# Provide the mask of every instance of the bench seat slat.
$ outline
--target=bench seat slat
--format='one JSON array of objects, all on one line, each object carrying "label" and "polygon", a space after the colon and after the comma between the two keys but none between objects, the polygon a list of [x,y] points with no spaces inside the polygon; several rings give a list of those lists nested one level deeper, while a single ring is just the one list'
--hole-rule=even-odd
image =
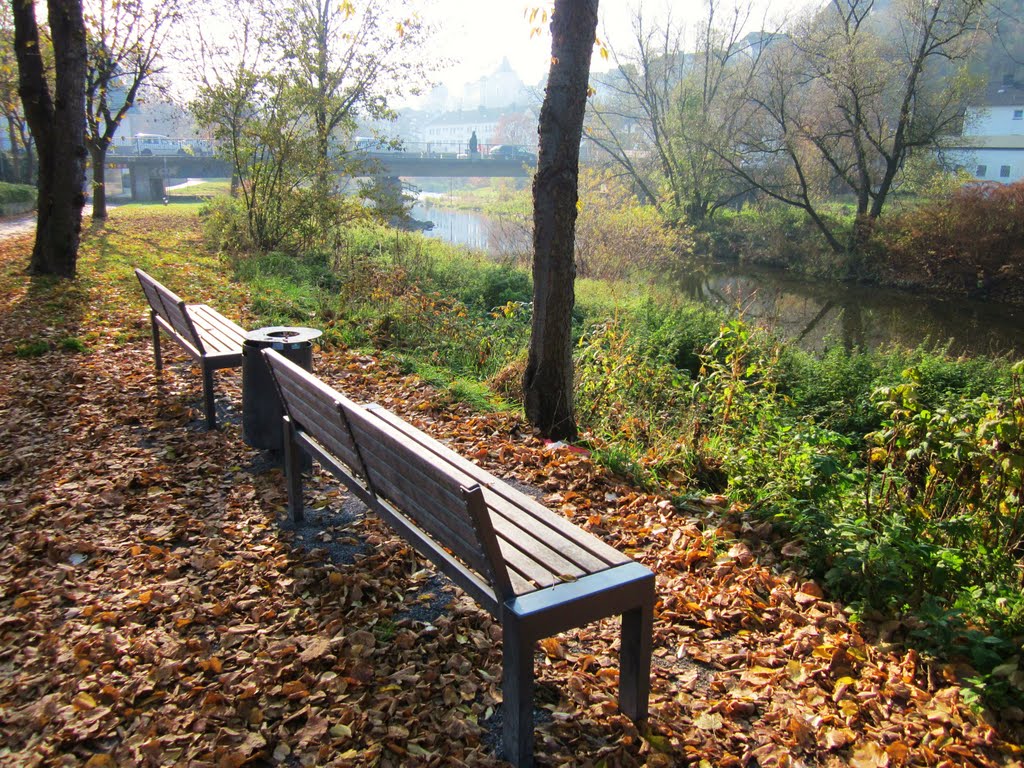
[{"label": "bench seat slat", "polygon": [[[585,546],[591,543],[578,534],[591,535],[581,530],[572,538],[559,529],[548,526],[549,518],[558,514],[546,509],[547,515],[538,515],[536,509],[524,508],[508,498],[485,487],[484,497],[493,517],[505,519],[518,530],[522,531],[562,557],[584,572],[593,573],[619,564],[621,560],[610,561],[597,555]],[[537,557],[544,557],[540,552]]]},{"label": "bench seat slat", "polygon": [[246,331],[217,312],[207,305],[201,304],[186,305],[197,332],[203,340],[208,352],[240,352],[245,339]]},{"label": "bench seat slat", "polygon": [[465,474],[468,480],[481,485],[489,508],[543,542],[548,544],[585,571],[594,572],[622,563],[633,562],[630,558],[547,508],[535,500],[492,475],[406,422],[395,414],[380,406],[367,406],[368,411],[403,432],[444,461]]},{"label": "bench seat slat", "polygon": [[[492,524],[499,539],[502,555],[510,566],[515,566],[536,582],[538,586],[548,586],[564,581],[566,577],[578,578],[592,571],[581,568],[575,563],[561,556],[558,552],[539,540],[523,535],[513,522],[494,514],[491,510]],[[528,573],[524,570],[524,566],[516,564],[529,562],[533,565]]]}]

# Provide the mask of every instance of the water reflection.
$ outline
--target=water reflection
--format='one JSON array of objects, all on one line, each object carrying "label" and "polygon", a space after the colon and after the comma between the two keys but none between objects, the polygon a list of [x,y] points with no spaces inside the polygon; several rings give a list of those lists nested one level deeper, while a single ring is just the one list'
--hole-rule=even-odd
[{"label": "water reflection", "polygon": [[832,344],[840,343],[847,348],[871,349],[891,343],[912,348],[922,344],[948,345],[952,354],[1001,354],[1024,355],[1024,308],[960,299],[934,298],[898,290],[856,285],[803,282],[774,270],[716,267],[693,270],[679,278],[680,290],[696,301],[741,311],[748,320],[771,328],[784,337],[795,340],[804,348],[819,351]]},{"label": "water reflection", "polygon": [[[935,298],[902,291],[864,286],[800,281],[775,270],[698,265],[689,268],[676,279],[682,293],[695,301],[742,312],[748,320],[765,326],[811,350],[819,351],[836,343],[852,348],[871,349],[893,343],[911,348],[921,344],[948,345],[953,354],[1007,354],[1024,357],[1024,308],[970,300]],[[434,221],[434,229],[425,234],[477,249],[508,255],[508,243],[523,239],[482,214],[446,209],[427,204],[414,208],[415,218]]]},{"label": "water reflection", "polygon": [[432,229],[425,232],[426,235],[471,248],[485,250],[489,249],[489,219],[482,214],[446,209],[426,203],[419,203],[412,208],[412,215],[416,220],[431,221],[434,225]]}]

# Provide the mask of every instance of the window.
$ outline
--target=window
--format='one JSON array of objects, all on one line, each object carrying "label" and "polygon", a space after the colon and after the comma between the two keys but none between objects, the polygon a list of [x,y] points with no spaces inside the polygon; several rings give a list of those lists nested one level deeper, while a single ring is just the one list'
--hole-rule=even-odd
[{"label": "window", "polygon": [[1020,120],[1024,119],[1024,109],[1015,109],[1013,112],[1013,120]]},{"label": "window", "polygon": [[976,169],[975,176],[979,178],[984,178],[987,172],[987,165],[978,165]]},{"label": "window", "polygon": [[1008,165],[1002,165],[1000,168],[1000,178],[1009,178],[1010,174],[1011,167]]}]

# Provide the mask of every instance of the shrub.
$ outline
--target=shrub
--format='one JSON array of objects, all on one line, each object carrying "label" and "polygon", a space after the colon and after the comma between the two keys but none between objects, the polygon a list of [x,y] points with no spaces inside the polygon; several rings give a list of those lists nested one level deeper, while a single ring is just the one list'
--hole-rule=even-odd
[{"label": "shrub", "polygon": [[615,466],[648,487],[667,482],[677,485],[689,485],[695,468],[692,447],[684,436],[690,435],[689,377],[670,363],[646,356],[645,347],[622,322],[613,320],[594,325],[581,338],[576,359],[576,388],[577,414],[582,426],[589,431],[597,449],[606,457],[615,457]]},{"label": "shrub", "polygon": [[214,250],[230,254],[251,252],[255,250],[248,232],[244,207],[239,200],[227,196],[213,198],[201,207],[199,214],[203,229],[204,239]]},{"label": "shrub", "polygon": [[611,174],[587,170],[580,173],[580,200],[575,243],[575,257],[578,276],[621,281],[642,272],[667,271],[680,253],[692,251],[691,231],[685,226],[666,227],[660,215],[652,206],[640,206],[635,203],[633,194],[622,181]]},{"label": "shrub", "polygon": [[35,187],[30,185],[0,182],[0,204],[15,203],[35,203],[36,199],[37,191]]},{"label": "shrub", "polygon": [[934,200],[922,205],[905,209],[880,221],[875,230],[871,244],[871,256],[874,268],[881,277],[894,283],[961,293],[996,296],[1005,299],[1024,299],[1024,181],[1006,186],[994,182],[966,184],[950,197]]},{"label": "shrub", "polygon": [[[715,257],[777,267],[812,276],[844,277],[849,273],[851,266],[846,256],[837,254],[831,250],[819,231],[804,212],[794,207],[776,203],[760,203],[746,206],[739,212],[723,211],[715,217],[709,245]],[[834,233],[842,239],[852,226],[852,219],[841,208],[818,211]]]}]

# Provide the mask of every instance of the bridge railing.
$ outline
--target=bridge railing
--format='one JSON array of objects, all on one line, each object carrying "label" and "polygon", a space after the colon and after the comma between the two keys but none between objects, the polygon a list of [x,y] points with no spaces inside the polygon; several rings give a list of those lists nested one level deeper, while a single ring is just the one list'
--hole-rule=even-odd
[{"label": "bridge railing", "polygon": [[[408,157],[446,159],[483,159],[536,161],[536,148],[526,145],[503,143],[478,143],[472,152],[468,141],[454,141],[402,142],[395,146],[381,140],[357,137],[343,151],[347,154],[373,157],[399,154]],[[115,137],[108,150],[108,156],[153,156],[168,155],[207,157],[217,154],[217,143],[211,139],[158,137],[154,135]]]},{"label": "bridge railing", "polygon": [[444,159],[464,159],[527,160],[536,159],[536,149],[532,146],[502,143],[477,143],[475,152],[470,149],[469,142],[452,141],[402,142],[397,147],[375,140],[357,138],[347,152],[353,154],[364,154],[370,157],[395,155],[396,154],[413,157]]}]

